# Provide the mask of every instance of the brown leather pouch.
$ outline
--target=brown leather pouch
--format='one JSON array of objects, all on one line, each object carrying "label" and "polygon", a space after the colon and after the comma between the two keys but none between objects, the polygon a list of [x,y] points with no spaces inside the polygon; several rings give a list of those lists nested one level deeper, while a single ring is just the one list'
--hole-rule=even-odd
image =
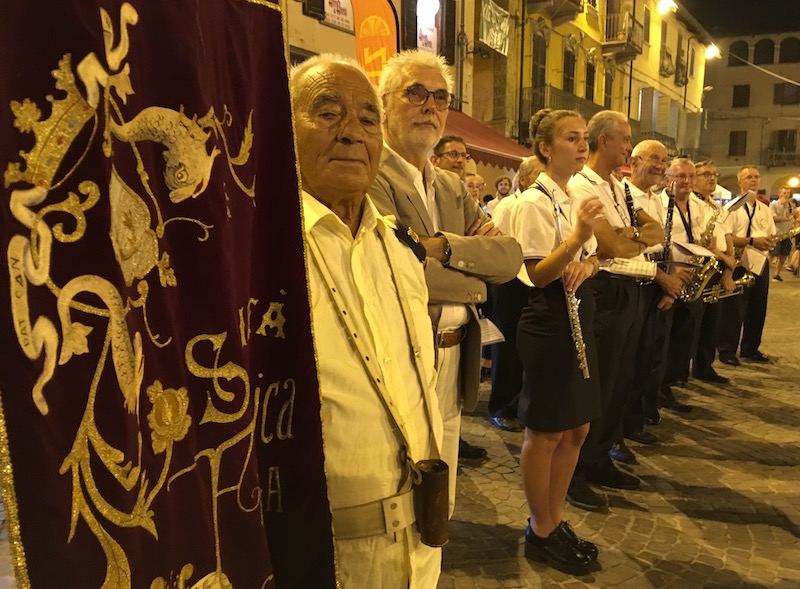
[{"label": "brown leather pouch", "polygon": [[430,459],[417,462],[416,467],[420,474],[420,482],[414,486],[414,501],[417,524],[422,543],[432,547],[443,547],[448,541],[448,518],[449,502],[448,489],[449,483],[448,466],[444,461],[437,459]]}]

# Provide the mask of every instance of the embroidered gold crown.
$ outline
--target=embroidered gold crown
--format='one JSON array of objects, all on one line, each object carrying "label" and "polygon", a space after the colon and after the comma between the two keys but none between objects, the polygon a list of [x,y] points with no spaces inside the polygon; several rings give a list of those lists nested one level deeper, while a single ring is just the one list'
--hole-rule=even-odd
[{"label": "embroidered gold crown", "polygon": [[52,71],[56,89],[66,92],[66,98],[56,99],[50,95],[45,98],[51,105],[51,116],[45,120],[40,120],[42,114],[37,104],[26,98],[21,102],[11,100],[10,107],[15,117],[14,126],[24,133],[33,133],[35,137],[35,145],[30,152],[19,151],[27,166],[22,170],[19,162],[10,162],[4,174],[5,188],[13,183],[21,181],[50,189],[53,185],[55,176],[72,143],[88,121],[94,116],[95,111],[79,93],[71,67],[71,54],[65,54],[59,62],[58,69]]}]

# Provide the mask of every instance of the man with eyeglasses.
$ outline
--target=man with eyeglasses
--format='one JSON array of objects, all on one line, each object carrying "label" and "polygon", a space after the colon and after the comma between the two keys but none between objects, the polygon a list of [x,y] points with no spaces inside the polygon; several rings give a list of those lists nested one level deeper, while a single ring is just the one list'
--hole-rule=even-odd
[{"label": "man with eyeglasses", "polygon": [[[716,357],[718,333],[717,326],[720,319],[720,305],[715,303],[705,303],[697,339],[697,344],[692,361],[692,376],[703,381],[716,384],[728,384],[730,380],[716,372],[712,365]],[[717,189],[718,174],[715,162],[711,160],[704,160],[695,164],[696,176],[694,193],[710,208],[712,214],[717,210],[718,220],[715,230],[724,234],[724,221],[728,213],[714,200],[713,196]],[[737,264],[735,259],[732,239],[725,234],[725,252],[712,250],[720,261],[722,266],[721,284],[725,291],[731,291],[735,288],[733,272]]]},{"label": "man with eyeglasses", "polygon": [[475,305],[486,300],[486,283],[503,283],[515,277],[522,264],[521,248],[512,237],[502,236],[475,201],[465,194],[458,175],[435,167],[427,156],[442,136],[452,95],[452,71],[441,56],[413,49],[393,56],[385,65],[377,88],[385,109],[384,144],[378,175],[369,193],[379,209],[415,231],[426,250],[425,273],[429,294],[429,310],[436,338],[438,378],[436,389],[444,422],[444,432],[441,457],[450,466],[450,515],[454,509],[456,474],[459,454],[480,462],[488,457],[485,450],[459,441],[461,407],[471,411],[476,406],[480,379],[481,338]]},{"label": "man with eyeglasses", "polygon": [[471,160],[471,156],[467,153],[466,146],[462,137],[450,135],[441,138],[434,148],[430,159],[435,167],[453,172],[463,179],[466,171],[466,163]]},{"label": "man with eyeglasses", "polygon": [[[732,237],[734,247],[741,251],[742,264],[749,268],[755,276],[755,284],[740,296],[726,298],[721,301],[718,348],[720,361],[731,366],[740,366],[740,361],[736,354],[740,350],[742,358],[755,362],[768,363],[770,359],[759,350],[766,315],[770,275],[769,263],[766,259],[768,253],[774,246],[775,224],[769,207],[757,199],[753,199],[729,214],[725,222],[727,231]],[[741,195],[758,191],[760,183],[760,173],[756,167],[748,165],[741,168],[737,176]]]}]

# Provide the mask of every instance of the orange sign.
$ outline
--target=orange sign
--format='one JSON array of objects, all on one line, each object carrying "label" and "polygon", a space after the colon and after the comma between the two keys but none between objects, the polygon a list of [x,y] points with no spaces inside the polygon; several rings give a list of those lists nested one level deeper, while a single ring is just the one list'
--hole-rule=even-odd
[{"label": "orange sign", "polygon": [[355,23],[355,31],[358,60],[366,72],[371,82],[377,85],[382,69],[387,60],[397,53],[397,17],[389,0],[353,0],[352,6]]}]

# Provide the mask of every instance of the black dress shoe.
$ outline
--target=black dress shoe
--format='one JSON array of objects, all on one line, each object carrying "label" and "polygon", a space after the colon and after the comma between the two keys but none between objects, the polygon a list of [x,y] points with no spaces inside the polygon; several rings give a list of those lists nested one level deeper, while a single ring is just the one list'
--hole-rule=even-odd
[{"label": "black dress shoe", "polygon": [[521,432],[524,428],[517,419],[501,416],[489,416],[489,421],[501,430],[512,432]]},{"label": "black dress shoe", "polygon": [[641,484],[640,479],[634,476],[620,470],[610,461],[601,467],[592,469],[587,473],[587,480],[591,483],[602,486],[611,488],[629,490],[635,490],[639,488]]},{"label": "black dress shoe", "polygon": [[659,394],[659,401],[662,407],[681,413],[688,413],[692,411],[692,406],[683,403],[677,400],[674,393],[669,386],[662,389]]},{"label": "black dress shoe", "polygon": [[692,375],[702,381],[710,383],[721,384],[730,384],[730,379],[719,374],[712,368],[708,368],[705,372],[701,373],[696,373]]},{"label": "black dress shoe", "polygon": [[562,520],[556,529],[571,545],[582,553],[589,557],[592,562],[596,562],[598,557],[598,547],[593,543],[579,538],[568,521]]},{"label": "black dress shoe", "polygon": [[657,409],[650,411],[646,411],[644,417],[644,423],[648,425],[656,425],[660,424],[661,419],[660,414]]},{"label": "black dress shoe", "polygon": [[741,364],[738,358],[733,354],[727,354],[720,353],[719,357],[719,361],[723,363],[728,365],[737,367]]},{"label": "black dress shoe", "polygon": [[747,360],[752,362],[765,363],[769,363],[770,359],[759,351],[757,351],[751,355],[743,355],[742,357]]},{"label": "black dress shoe", "polygon": [[573,476],[569,486],[566,498],[568,503],[581,509],[598,512],[603,512],[608,510],[608,503],[605,497],[593,491],[583,476]]},{"label": "black dress shoe", "polygon": [[528,525],[525,535],[525,546],[524,551],[526,558],[539,562],[545,562],[557,570],[574,575],[585,575],[591,572],[592,561],[589,556],[580,551],[570,544],[557,527],[545,538],[538,537]]},{"label": "black dress shoe", "polygon": [[658,442],[658,438],[654,435],[646,431],[642,430],[643,431],[636,431],[630,432],[625,434],[625,437],[632,440],[642,444],[649,445],[655,444]]},{"label": "black dress shoe", "polygon": [[638,465],[639,463],[634,453],[623,443],[614,443],[609,451],[609,455],[614,461],[632,465]]},{"label": "black dress shoe", "polygon": [[484,448],[470,444],[460,437],[459,442],[459,461],[471,464],[480,464],[488,459],[488,453]]}]

